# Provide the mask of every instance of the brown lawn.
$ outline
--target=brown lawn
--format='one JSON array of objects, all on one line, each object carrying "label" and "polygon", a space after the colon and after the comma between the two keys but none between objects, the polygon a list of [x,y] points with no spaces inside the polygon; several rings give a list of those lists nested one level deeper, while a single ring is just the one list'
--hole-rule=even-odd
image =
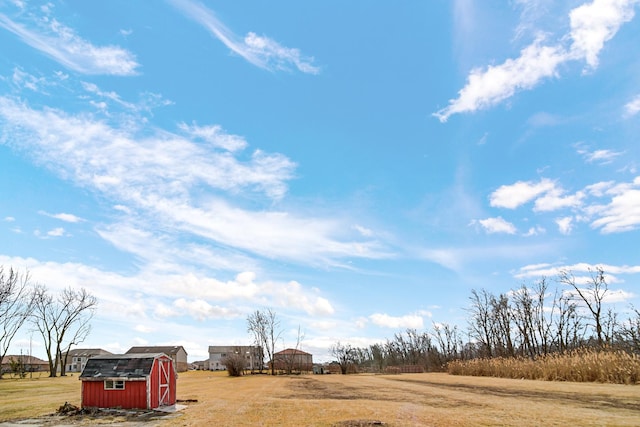
[{"label": "brown lawn", "polygon": [[[284,376],[250,375],[232,379],[222,372],[194,371],[180,374],[178,382],[178,399],[188,406],[176,418],[151,420],[139,425],[180,426],[336,426],[373,425],[374,420],[388,426],[568,426],[640,426],[640,386],[591,383],[551,382],[477,377],[452,376],[443,374]],[[76,377],[0,381],[0,421],[13,420],[50,414],[65,401],[80,405],[80,383]],[[120,420],[82,420],[67,418],[65,424],[107,423]]]}]

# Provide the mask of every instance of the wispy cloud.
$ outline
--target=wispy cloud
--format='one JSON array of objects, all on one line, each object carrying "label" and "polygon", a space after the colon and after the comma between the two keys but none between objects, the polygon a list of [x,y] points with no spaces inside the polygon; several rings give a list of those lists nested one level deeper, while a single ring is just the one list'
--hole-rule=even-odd
[{"label": "wispy cloud", "polygon": [[[640,0],[595,0],[590,3],[584,4],[570,11],[569,16],[571,31],[564,37],[560,37],[560,42],[547,44],[546,39],[540,36],[530,45],[521,50],[519,57],[507,60],[500,65],[472,69],[465,85],[459,92],[457,98],[449,101],[449,105],[432,114],[442,122],[446,122],[452,114],[467,112],[473,112],[494,106],[511,97],[519,91],[531,89],[544,80],[558,75],[558,67],[569,61],[585,60],[591,70],[598,66],[598,56],[605,43],[615,36],[622,24],[631,20],[634,16],[634,7]],[[568,46],[565,40],[569,40]]]},{"label": "wispy cloud", "polygon": [[[129,128],[131,120],[126,119],[116,128],[89,115],[70,115],[55,109],[36,110],[10,98],[0,97],[0,140],[30,152],[41,163],[73,180],[77,185],[100,192],[128,211],[128,218],[146,217],[134,226],[144,229],[144,222],[159,222],[169,239],[180,239],[180,233],[199,237],[210,243],[271,258],[276,257],[308,263],[337,265],[340,258],[379,258],[388,256],[379,241],[365,236],[350,237],[352,222],[347,219],[300,216],[289,212],[270,209],[253,211],[234,206],[225,200],[225,193],[234,197],[240,194],[258,201],[266,197],[267,203],[280,201],[288,191],[287,182],[294,177],[295,163],[283,155],[255,150],[242,161],[229,148],[239,151],[248,144],[240,137],[226,134],[220,127],[181,126],[188,134],[211,140],[212,144],[203,144],[164,130],[157,130],[152,134],[138,135],[137,125]],[[116,240],[125,234],[111,231],[110,236]]]},{"label": "wispy cloud", "polygon": [[180,129],[193,138],[197,139],[201,139],[211,144],[215,147],[221,148],[233,152],[247,148],[247,142],[242,138],[238,136],[229,134],[224,131],[220,125],[199,126],[195,124],[189,125],[182,123],[178,125]]},{"label": "wispy cloud", "polygon": [[74,223],[78,223],[83,221],[85,220],[75,215],[67,213],[63,213],[53,214],[43,211],[40,211],[39,213],[46,216],[60,220],[65,222]]},{"label": "wispy cloud", "polygon": [[615,159],[623,155],[624,153],[606,149],[601,149],[590,151],[578,145],[577,150],[578,154],[582,155],[587,163],[608,164],[612,163]]},{"label": "wispy cloud", "polygon": [[184,15],[197,22],[205,28],[215,37],[235,53],[254,65],[264,69],[274,71],[289,70],[293,67],[304,73],[315,74],[320,73],[320,68],[313,65],[313,58],[302,55],[299,49],[286,47],[267,37],[258,35],[251,31],[243,38],[236,35],[217,18],[214,12],[198,2],[189,0],[167,0],[181,11]]},{"label": "wispy cloud", "polygon": [[74,30],[53,19],[43,20],[39,23],[32,23],[33,28],[13,20],[4,14],[0,14],[0,27],[11,32],[23,40],[26,44],[50,57],[65,67],[80,73],[93,75],[98,74],[120,75],[122,76],[135,75],[139,66],[133,54],[126,50],[117,46],[96,46],[76,34]]}]

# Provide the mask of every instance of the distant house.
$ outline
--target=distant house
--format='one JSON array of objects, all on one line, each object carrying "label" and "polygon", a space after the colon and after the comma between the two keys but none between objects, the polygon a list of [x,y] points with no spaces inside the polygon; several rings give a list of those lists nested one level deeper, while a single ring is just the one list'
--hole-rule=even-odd
[{"label": "distant house", "polygon": [[[69,350],[66,356],[66,373],[75,372],[82,372],[85,366],[88,359],[94,356],[102,355],[107,354],[113,354],[110,352],[102,349],[96,348],[90,349],[75,349]],[[65,356],[63,353],[63,358]]]},{"label": "distant house", "polygon": [[49,372],[49,366],[48,362],[33,356],[23,355],[6,355],[0,362],[0,369],[3,374],[12,373],[14,366],[18,367],[23,372]]},{"label": "distant house", "polygon": [[274,355],[272,363],[274,362],[275,370],[289,373],[296,372],[312,372],[313,366],[312,354],[303,351],[298,349],[293,349],[289,348],[276,353]]},{"label": "distant house", "polygon": [[185,350],[182,346],[133,346],[125,354],[142,354],[146,353],[148,354],[163,353],[169,355],[174,361],[177,372],[184,372],[188,370],[187,354]]},{"label": "distant house", "polygon": [[264,361],[262,347],[258,346],[208,346],[209,356],[208,370],[226,370],[226,367],[223,362],[226,357],[233,354],[241,354],[246,360],[246,369],[255,370],[263,369]]},{"label": "distant house", "polygon": [[173,359],[164,353],[143,353],[145,354],[101,355],[89,359],[79,379],[82,381],[81,399],[83,408],[93,407],[102,408],[146,409],[155,409],[159,407],[174,405],[176,401],[176,392],[177,376]]},{"label": "distant house", "polygon": [[192,369],[199,370],[209,370],[209,359],[207,359],[200,361],[196,361],[191,364],[192,368]]}]

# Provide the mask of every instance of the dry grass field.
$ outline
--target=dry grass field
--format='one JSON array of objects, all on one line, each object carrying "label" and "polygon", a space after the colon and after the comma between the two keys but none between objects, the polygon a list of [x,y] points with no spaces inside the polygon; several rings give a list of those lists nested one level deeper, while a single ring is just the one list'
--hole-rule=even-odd
[{"label": "dry grass field", "polygon": [[[437,373],[392,375],[368,375],[280,376],[252,375],[232,379],[222,372],[193,371],[181,374],[178,381],[178,400],[189,401],[177,417],[135,423],[114,417],[108,419],[66,418],[64,424],[115,424],[133,426],[336,426],[376,425],[374,421],[390,426],[634,426],[640,425],[640,387],[631,385],[540,381],[458,376]],[[15,380],[9,379],[0,380],[0,422],[51,414],[66,401],[80,405],[80,383],[77,377]],[[62,420],[44,417],[41,425],[56,425]]]}]

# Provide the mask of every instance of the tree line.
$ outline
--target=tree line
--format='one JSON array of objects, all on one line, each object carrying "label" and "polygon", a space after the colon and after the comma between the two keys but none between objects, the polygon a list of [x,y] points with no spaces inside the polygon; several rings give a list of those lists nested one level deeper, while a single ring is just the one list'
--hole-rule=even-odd
[{"label": "tree line", "polygon": [[425,371],[443,371],[449,361],[499,357],[524,357],[532,359],[550,354],[561,353],[583,348],[601,349],[606,348],[616,348],[635,354],[640,354],[640,310],[631,307],[630,314],[624,321],[611,306],[605,306],[606,298],[610,293],[604,269],[598,267],[590,270],[587,280],[578,279],[568,270],[561,271],[556,280],[559,286],[552,290],[548,280],[543,278],[532,285],[523,284],[519,288],[496,295],[485,289],[472,289],[467,310],[467,327],[464,331],[456,325],[435,322],[430,331],[407,330],[403,333],[396,333],[391,339],[362,348],[338,342],[332,346],[331,352],[344,374],[358,370],[382,371],[390,367],[416,366]]},{"label": "tree line", "polygon": [[[90,333],[91,327],[90,322],[97,307],[97,298],[83,288],[75,289],[68,287],[56,293],[52,292],[43,285],[32,281],[28,270],[22,273],[10,267],[8,270],[0,265],[0,360],[4,359],[13,340],[21,328],[28,326],[41,335],[49,366],[49,376],[55,377],[59,371],[60,375],[66,375],[67,355],[71,347],[84,341]],[[3,372],[0,368],[0,379]]]}]

